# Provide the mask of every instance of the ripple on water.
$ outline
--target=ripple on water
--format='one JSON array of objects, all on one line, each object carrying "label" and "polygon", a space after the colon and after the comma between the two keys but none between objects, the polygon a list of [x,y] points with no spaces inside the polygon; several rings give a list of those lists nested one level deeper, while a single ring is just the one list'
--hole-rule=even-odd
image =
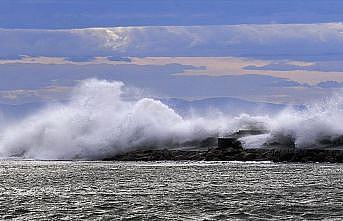
[{"label": "ripple on water", "polygon": [[126,218],[148,220],[182,219],[191,220],[256,219],[308,219],[339,218],[343,217],[343,195],[342,186],[343,164],[276,164],[268,162],[250,162],[246,163],[238,162],[104,162],[4,161],[0,161],[0,219],[87,219],[91,220],[103,218],[107,219]]}]

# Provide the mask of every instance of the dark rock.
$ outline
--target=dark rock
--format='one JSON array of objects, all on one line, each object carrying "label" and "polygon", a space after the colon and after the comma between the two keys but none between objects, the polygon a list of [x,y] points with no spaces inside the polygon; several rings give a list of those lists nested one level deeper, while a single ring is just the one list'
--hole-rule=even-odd
[{"label": "dark rock", "polygon": [[236,138],[228,137],[222,137],[218,138],[218,149],[225,149],[232,152],[241,151],[243,150],[242,146],[240,140],[239,142]]},{"label": "dark rock", "polygon": [[[207,150],[181,150],[159,149],[137,150],[120,154],[103,160],[134,161],[160,161],[164,160],[179,161],[187,160],[198,161],[204,160],[211,161],[231,161],[235,160],[240,161],[263,161],[286,162],[330,162],[343,163],[343,149],[326,149],[314,148],[298,149],[291,145],[288,148],[283,145],[279,147],[275,146],[256,149],[243,149],[241,144],[237,139],[230,137],[232,138],[218,138],[218,147],[211,148]],[[341,136],[336,142],[340,143],[342,138]],[[290,141],[289,137],[285,138],[286,142]],[[214,143],[211,139],[209,143]]]}]

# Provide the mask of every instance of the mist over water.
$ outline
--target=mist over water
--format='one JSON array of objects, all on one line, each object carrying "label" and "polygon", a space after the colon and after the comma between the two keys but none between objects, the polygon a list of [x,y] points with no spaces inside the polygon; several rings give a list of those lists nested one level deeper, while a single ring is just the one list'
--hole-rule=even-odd
[{"label": "mist over water", "polygon": [[228,117],[224,114],[217,113],[201,116],[183,117],[174,110],[157,100],[147,98],[135,99],[121,82],[90,79],[82,82],[75,88],[69,102],[49,106],[26,118],[0,127],[0,154],[1,158],[20,157],[32,159],[99,159],[130,150],[146,147],[160,146],[171,147],[179,146],[188,141],[200,141],[210,136],[223,136],[240,129],[267,129],[270,133],[257,136],[253,136],[242,139],[245,148],[257,148],[263,144],[277,140],[282,143],[284,139],[286,143],[291,139],[298,148],[314,145],[319,140],[324,137],[328,139],[335,139],[343,133],[343,127],[340,123],[343,119],[342,107],[343,101],[338,97],[319,104],[313,105],[302,111],[287,109],[274,117],[262,116],[250,116],[243,113],[236,117]]}]

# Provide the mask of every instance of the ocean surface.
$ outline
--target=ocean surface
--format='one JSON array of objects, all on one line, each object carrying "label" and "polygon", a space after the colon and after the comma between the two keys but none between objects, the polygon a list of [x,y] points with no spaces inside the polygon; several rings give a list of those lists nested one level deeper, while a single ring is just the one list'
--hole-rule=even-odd
[{"label": "ocean surface", "polygon": [[35,219],[52,220],[86,219],[91,220],[220,220],[230,219],[236,220],[261,219],[265,220],[296,219],[343,219],[343,164],[278,164],[267,162],[110,162],[60,161],[33,161],[1,160],[0,165],[0,219],[29,220]]}]

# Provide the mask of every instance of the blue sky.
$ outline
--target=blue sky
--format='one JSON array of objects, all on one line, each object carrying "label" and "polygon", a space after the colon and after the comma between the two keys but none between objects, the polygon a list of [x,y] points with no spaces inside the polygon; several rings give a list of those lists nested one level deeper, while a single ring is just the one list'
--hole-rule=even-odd
[{"label": "blue sky", "polygon": [[232,96],[250,100],[284,103],[305,103],[315,98],[327,96],[333,93],[338,93],[343,85],[343,13],[343,2],[339,1],[204,1],[133,0],[129,1],[47,0],[1,0],[0,5],[0,103],[19,103],[63,99],[70,92],[70,88],[80,80],[92,77],[114,80],[120,80],[130,85],[139,87],[148,94],[158,97],[177,97],[191,99]]},{"label": "blue sky", "polygon": [[308,1],[292,0],[288,1],[272,0],[218,0],[216,1],[206,0],[129,0],[55,0],[2,0],[0,3],[0,26],[4,28],[29,28],[38,29],[76,28],[125,26],[178,25],[216,25],[239,24],[259,24],[276,23],[283,24],[337,22],[342,21],[342,14],[343,6],[340,0],[328,0],[324,1],[318,0]]}]

